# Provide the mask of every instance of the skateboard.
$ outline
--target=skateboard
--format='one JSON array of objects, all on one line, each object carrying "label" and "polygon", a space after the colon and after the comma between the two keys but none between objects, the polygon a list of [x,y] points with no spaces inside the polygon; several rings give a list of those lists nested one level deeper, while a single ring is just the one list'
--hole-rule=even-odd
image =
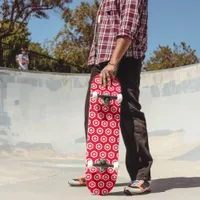
[{"label": "skateboard", "polygon": [[86,149],[86,183],[87,187],[91,193],[98,195],[105,195],[109,193],[113,188],[116,182],[117,178],[119,165],[118,160],[119,152],[118,154],[119,142],[120,120],[120,104],[122,100],[121,87],[119,82],[116,76],[113,81],[111,86],[106,86],[106,88],[100,85],[100,76],[96,75],[91,83],[90,98],[89,112],[88,127],[87,144]]}]

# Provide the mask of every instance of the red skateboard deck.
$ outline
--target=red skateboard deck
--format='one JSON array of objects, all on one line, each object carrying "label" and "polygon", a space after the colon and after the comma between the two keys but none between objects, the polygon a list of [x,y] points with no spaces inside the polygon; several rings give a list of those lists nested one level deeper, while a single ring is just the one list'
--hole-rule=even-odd
[{"label": "red skateboard deck", "polygon": [[[119,134],[120,128],[120,102],[122,101],[121,88],[120,84],[116,78],[113,79],[112,85],[105,88],[100,85],[100,77],[98,74],[92,81],[91,85],[90,98],[90,103],[88,125],[87,147],[86,150],[86,184],[91,193],[98,195],[105,195],[109,193],[113,188],[116,182],[118,173],[117,170],[119,166],[118,163]],[[105,95],[103,96],[97,96],[99,95]],[[98,160],[101,159],[101,161]]]}]

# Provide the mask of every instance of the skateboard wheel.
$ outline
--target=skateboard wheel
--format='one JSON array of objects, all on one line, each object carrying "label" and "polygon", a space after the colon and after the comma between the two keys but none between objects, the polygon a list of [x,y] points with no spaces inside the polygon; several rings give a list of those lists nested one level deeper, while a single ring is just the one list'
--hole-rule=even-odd
[{"label": "skateboard wheel", "polygon": [[119,163],[118,162],[114,162],[113,166],[114,164],[114,170],[118,171],[119,165]]},{"label": "skateboard wheel", "polygon": [[92,99],[96,100],[98,96],[98,93],[96,91],[92,93]]},{"label": "skateboard wheel", "polygon": [[90,170],[93,166],[93,162],[94,161],[90,160],[88,162],[88,167]]},{"label": "skateboard wheel", "polygon": [[123,94],[118,94],[117,97],[117,102],[120,103],[121,103],[123,98],[122,95]]}]

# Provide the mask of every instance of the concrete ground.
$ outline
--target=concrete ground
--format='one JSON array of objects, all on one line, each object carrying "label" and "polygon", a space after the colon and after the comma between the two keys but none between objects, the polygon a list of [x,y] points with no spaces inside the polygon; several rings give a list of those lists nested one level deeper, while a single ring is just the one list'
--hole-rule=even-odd
[{"label": "concrete ground", "polygon": [[44,199],[52,200],[75,199],[79,198],[84,199],[94,199],[98,198],[111,199],[116,199],[117,196],[123,199],[128,199],[132,198],[137,199],[146,199],[144,198],[153,199],[177,199],[179,195],[182,195],[181,199],[186,199],[199,200],[200,194],[200,162],[184,161],[155,160],[152,169],[152,191],[150,194],[137,196],[128,196],[124,195],[123,190],[124,186],[126,186],[129,180],[124,164],[120,162],[120,169],[117,183],[111,193],[102,197],[92,195],[86,187],[71,187],[67,184],[69,180],[83,174],[84,170],[84,160],[64,160],[66,161],[58,160],[22,160],[15,158],[5,158],[0,160],[0,199],[9,200],[27,200],[25,199],[34,200],[34,199],[41,200],[46,200]]}]

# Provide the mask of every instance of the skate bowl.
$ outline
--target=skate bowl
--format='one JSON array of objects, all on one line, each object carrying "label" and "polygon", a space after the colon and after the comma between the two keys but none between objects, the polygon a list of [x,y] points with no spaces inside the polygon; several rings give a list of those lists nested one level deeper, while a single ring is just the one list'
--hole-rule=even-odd
[{"label": "skate bowl", "polygon": [[[0,158],[17,158],[29,160],[37,159],[80,160],[84,160],[85,154],[84,111],[84,104],[89,78],[89,74],[59,74],[51,73],[25,72],[0,68]],[[200,161],[200,130],[199,125],[200,103],[200,64],[196,64],[178,68],[153,72],[144,72],[141,74],[140,97],[140,102],[142,106],[142,110],[146,116],[151,152],[155,159],[178,160]],[[122,139],[120,137],[120,161],[124,160],[125,151]]]}]

